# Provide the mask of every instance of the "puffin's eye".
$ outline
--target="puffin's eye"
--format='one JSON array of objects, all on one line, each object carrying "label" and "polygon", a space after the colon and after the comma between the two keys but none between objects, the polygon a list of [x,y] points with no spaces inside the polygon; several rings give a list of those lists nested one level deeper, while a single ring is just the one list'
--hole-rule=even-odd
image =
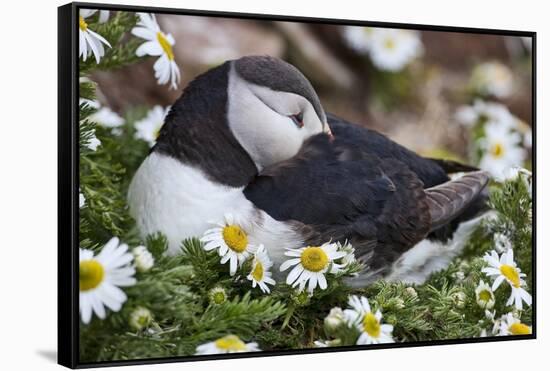
[{"label": "puffin's eye", "polygon": [[289,116],[294,123],[298,128],[302,128],[304,126],[303,119],[303,113],[301,112],[297,113],[299,114],[294,114]]}]

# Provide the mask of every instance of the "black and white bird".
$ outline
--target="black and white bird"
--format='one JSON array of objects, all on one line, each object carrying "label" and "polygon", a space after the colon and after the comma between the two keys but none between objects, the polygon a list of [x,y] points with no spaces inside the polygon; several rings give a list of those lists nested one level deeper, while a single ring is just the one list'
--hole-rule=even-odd
[{"label": "black and white bird", "polygon": [[[325,112],[315,91],[304,75],[293,66],[276,58],[265,56],[250,56],[227,62],[203,74],[191,82],[171,108],[155,145],[134,176],[128,194],[130,210],[143,236],[160,231],[168,237],[170,254],[178,253],[183,239],[201,235],[212,226],[211,221],[222,221],[227,212],[247,224],[246,231],[250,240],[257,244],[263,244],[275,265],[274,272],[285,259],[285,249],[317,246],[328,241],[352,242],[357,257],[367,267],[352,284],[363,285],[378,278],[422,283],[432,271],[445,267],[464,245],[464,237],[478,221],[479,215],[485,208],[487,173],[453,162],[423,158],[376,132],[347,122]],[[447,173],[466,172],[461,178],[451,181]]]}]

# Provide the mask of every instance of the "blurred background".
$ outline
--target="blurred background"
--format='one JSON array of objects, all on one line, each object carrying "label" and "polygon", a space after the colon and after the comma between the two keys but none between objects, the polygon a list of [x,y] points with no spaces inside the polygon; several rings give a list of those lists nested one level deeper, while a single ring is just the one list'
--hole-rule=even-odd
[{"label": "blurred background", "polygon": [[145,58],[142,62],[113,71],[92,73],[91,79],[98,83],[98,100],[119,116],[135,107],[169,106],[178,98],[186,85],[198,75],[227,60],[253,54],[265,54],[282,58],[300,69],[313,84],[326,111],[336,114],[350,121],[380,131],[394,140],[423,155],[455,159],[479,165],[500,176],[509,168],[517,166],[530,168],[532,107],[531,38],[437,31],[422,31],[271,21],[245,20],[202,16],[156,15],[161,30],[174,38],[173,52],[181,73],[181,82],[176,89],[169,89],[167,85],[159,85],[152,71],[156,58]]}]

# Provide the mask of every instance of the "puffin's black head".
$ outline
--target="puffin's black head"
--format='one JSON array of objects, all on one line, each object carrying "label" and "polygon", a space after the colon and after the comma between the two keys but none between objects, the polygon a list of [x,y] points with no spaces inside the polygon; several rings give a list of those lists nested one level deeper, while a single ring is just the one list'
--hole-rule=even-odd
[{"label": "puffin's black head", "polygon": [[172,107],[153,150],[164,153],[199,167],[218,182],[234,186],[245,186],[260,171],[267,166],[291,158],[298,152],[305,140],[323,132],[329,133],[326,117],[318,97],[310,83],[297,68],[279,59],[265,56],[249,56],[228,62],[205,73],[192,81]]}]

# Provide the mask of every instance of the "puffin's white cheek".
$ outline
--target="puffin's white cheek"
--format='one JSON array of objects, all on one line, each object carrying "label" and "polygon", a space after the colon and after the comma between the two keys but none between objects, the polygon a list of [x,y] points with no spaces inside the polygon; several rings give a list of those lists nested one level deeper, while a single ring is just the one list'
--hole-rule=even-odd
[{"label": "puffin's white cheek", "polygon": [[258,169],[260,170],[270,165],[290,158],[296,154],[300,148],[304,139],[300,129],[295,126],[290,119],[275,112],[262,104],[258,104],[257,98],[245,93],[230,102],[229,111],[229,124],[232,131],[236,138],[255,163]]},{"label": "puffin's white cheek", "polygon": [[[269,118],[269,115],[264,115],[267,120],[259,122],[255,125],[255,130],[244,133],[243,137],[247,137],[241,142],[245,148],[259,167],[263,168],[278,162],[286,160],[294,156],[299,150],[304,139],[298,129],[281,116]],[[253,138],[249,137],[253,133]]]},{"label": "puffin's white cheek", "polygon": [[264,149],[268,151],[265,165],[271,165],[271,164],[286,160],[297,154],[303,142],[303,136],[295,130],[281,130],[270,138],[263,138],[267,140]]}]

